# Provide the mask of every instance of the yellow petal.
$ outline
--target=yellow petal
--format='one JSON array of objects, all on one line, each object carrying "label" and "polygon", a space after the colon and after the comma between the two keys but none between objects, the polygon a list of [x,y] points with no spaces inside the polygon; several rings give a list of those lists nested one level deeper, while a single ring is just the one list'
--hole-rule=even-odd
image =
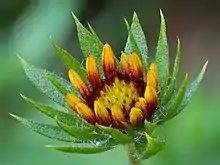
[{"label": "yellow petal", "polygon": [[158,100],[156,90],[152,87],[147,85],[145,91],[144,96],[146,100],[148,109],[148,112],[149,110],[148,114],[150,113],[151,115],[152,111],[154,111],[156,109]]},{"label": "yellow petal", "polygon": [[141,109],[134,107],[131,108],[130,117],[130,121],[131,125],[136,126],[138,126],[143,120],[143,114],[141,110]]},{"label": "yellow petal", "polygon": [[157,69],[155,61],[154,63],[153,61],[150,65],[149,69],[155,71],[153,72],[157,73]]},{"label": "yellow petal", "polygon": [[147,107],[147,103],[145,99],[146,98],[141,97],[140,96],[135,104],[135,107],[138,108],[142,109],[140,110],[145,110]]},{"label": "yellow petal", "polygon": [[76,104],[83,102],[82,100],[73,94],[71,93],[67,93],[66,96],[67,104],[73,109],[75,109]]},{"label": "yellow petal", "polygon": [[99,102],[101,101],[95,101],[94,104],[94,112],[96,116],[98,121],[101,122],[98,124],[109,125],[111,121],[111,118],[108,111],[105,106],[104,107],[102,103]]},{"label": "yellow petal", "polygon": [[81,117],[87,121],[88,122],[92,124],[95,124],[96,122],[96,118],[94,113],[86,104],[82,103],[78,103],[75,107],[77,112],[79,115]]},{"label": "yellow petal", "polygon": [[102,57],[102,65],[105,76],[107,79],[111,79],[111,78],[115,77],[116,73],[116,63],[114,58],[114,54],[110,45],[109,44],[105,44],[103,48]]},{"label": "yellow petal", "polygon": [[116,105],[112,107],[111,110],[112,117],[116,124],[120,124],[121,122],[125,122],[125,120],[126,122],[125,117],[122,110],[117,106]]},{"label": "yellow petal", "polygon": [[90,54],[87,58],[86,63],[86,70],[87,76],[89,80],[91,85],[95,88],[99,87],[101,84],[101,80],[100,75],[98,70],[97,65],[95,58],[91,55]]},{"label": "yellow petal", "polygon": [[121,68],[121,73],[124,74],[128,75],[129,77],[129,67],[128,60],[125,53],[123,51],[121,54],[120,66]]},{"label": "yellow petal", "polygon": [[149,70],[147,73],[147,84],[148,86],[152,86],[156,91],[157,89],[157,81],[156,72],[155,74],[154,70]]},{"label": "yellow petal", "polygon": [[143,78],[142,69],[142,64],[137,54],[135,53],[131,53],[128,59],[129,67],[129,68],[131,75],[132,76],[137,79],[141,79]]},{"label": "yellow petal", "polygon": [[86,84],[84,82],[80,77],[74,70],[70,69],[68,72],[68,75],[70,80],[72,84],[80,93],[83,98],[86,99],[90,96],[90,91]]}]

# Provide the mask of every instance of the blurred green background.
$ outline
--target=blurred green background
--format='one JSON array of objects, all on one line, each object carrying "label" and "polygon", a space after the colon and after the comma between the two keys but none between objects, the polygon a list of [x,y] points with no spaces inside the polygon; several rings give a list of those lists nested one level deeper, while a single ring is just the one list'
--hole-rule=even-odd
[{"label": "blurred green background", "polygon": [[131,20],[134,9],[138,14],[148,39],[150,54],[154,54],[155,50],[156,40],[159,30],[159,14],[158,9],[162,8],[166,18],[168,29],[168,38],[170,46],[171,63],[175,54],[176,36],[178,35],[182,42],[181,79],[184,72],[189,72],[191,80],[196,76],[206,60],[210,60],[207,73],[198,91],[187,108],[177,117],[163,126],[161,133],[168,141],[167,146],[162,152],[148,160],[143,162],[143,164],[154,165],[176,164],[181,165],[189,164],[212,165],[220,165],[220,113],[219,109],[220,103],[218,94],[220,90],[219,83],[220,41],[219,37],[220,19],[219,14],[218,1],[210,0],[181,1],[175,0],[141,0],[137,1],[127,0],[118,1],[114,0],[109,1],[105,0],[67,0],[63,1],[57,0],[1,0],[0,3],[0,165],[30,165],[49,164],[58,165],[62,164],[69,165],[84,164],[97,165],[128,164],[127,156],[123,148],[120,148],[97,155],[72,155],[50,150],[43,147],[47,144],[56,144],[57,142],[45,138],[36,134],[25,128],[8,115],[9,112],[21,115],[25,117],[46,121],[44,117],[35,111],[20,98],[19,93],[22,93],[38,101],[49,102],[43,95],[38,92],[25,76],[18,59],[15,55],[19,54],[29,62],[37,66],[51,70],[61,75],[66,76],[66,70],[50,44],[49,37],[52,36],[54,41],[74,55],[81,58],[81,54],[71,13],[74,12],[81,21],[86,25],[87,21],[91,23],[103,42],[107,42],[111,44],[118,55],[125,45],[127,32],[122,18],[126,17]]}]

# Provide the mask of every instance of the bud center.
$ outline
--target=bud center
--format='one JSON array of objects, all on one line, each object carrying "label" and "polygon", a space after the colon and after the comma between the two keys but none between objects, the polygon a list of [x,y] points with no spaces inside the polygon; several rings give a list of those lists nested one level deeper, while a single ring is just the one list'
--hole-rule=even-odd
[{"label": "bud center", "polygon": [[100,92],[100,96],[97,100],[103,104],[106,108],[111,109],[111,107],[116,106],[121,109],[123,110],[124,109],[127,111],[129,111],[132,105],[132,103],[136,101],[139,96],[136,88],[132,81],[128,82],[122,79],[123,80],[119,80],[118,78],[115,78],[111,84],[109,85],[106,84],[102,90]]}]

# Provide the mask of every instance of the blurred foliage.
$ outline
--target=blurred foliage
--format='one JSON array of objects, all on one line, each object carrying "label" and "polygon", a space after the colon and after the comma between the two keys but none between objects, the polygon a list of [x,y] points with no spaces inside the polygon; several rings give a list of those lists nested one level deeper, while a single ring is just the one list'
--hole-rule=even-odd
[{"label": "blurred foliage", "polygon": [[49,70],[66,75],[66,71],[61,64],[48,38],[52,36],[55,42],[71,52],[79,58],[81,54],[75,32],[74,25],[71,14],[72,10],[84,23],[88,20],[101,38],[103,42],[108,42],[114,47],[116,52],[120,52],[126,39],[126,29],[122,22],[123,17],[131,19],[133,11],[137,11],[149,42],[150,54],[154,53],[156,42],[156,38],[159,31],[159,19],[158,8],[162,7],[167,17],[168,31],[168,39],[171,44],[171,54],[175,54],[176,37],[178,34],[182,41],[182,53],[183,62],[181,65],[181,70],[187,71],[197,74],[203,61],[209,60],[208,74],[203,83],[202,87],[185,111],[173,120],[167,123],[160,131],[169,139],[167,147],[158,155],[146,161],[146,164],[162,165],[167,164],[176,164],[181,165],[186,164],[217,165],[220,161],[219,155],[220,135],[220,121],[219,123],[220,112],[218,108],[220,104],[218,100],[219,96],[219,73],[217,72],[219,68],[219,39],[217,34],[220,22],[218,18],[219,10],[217,4],[210,7],[211,1],[177,1],[171,0],[164,2],[162,0],[156,1],[141,0],[138,2],[130,0],[113,1],[99,0],[93,3],[88,0],[69,0],[65,1],[53,0],[46,1],[42,0],[11,0],[7,1],[0,1],[0,136],[0,165],[25,165],[52,164],[56,165],[61,164],[104,164],[108,165],[112,164],[112,157],[115,164],[127,164],[127,156],[121,148],[104,153],[100,155],[76,155],[64,154],[46,149],[41,146],[53,142],[25,129],[10,117],[7,112],[12,112],[26,116],[30,116],[39,120],[47,120],[37,113],[20,98],[19,93],[24,93],[36,100],[43,100],[43,102],[48,102],[29,82],[25,76],[16,55],[19,54],[30,62],[43,67],[49,64]]}]

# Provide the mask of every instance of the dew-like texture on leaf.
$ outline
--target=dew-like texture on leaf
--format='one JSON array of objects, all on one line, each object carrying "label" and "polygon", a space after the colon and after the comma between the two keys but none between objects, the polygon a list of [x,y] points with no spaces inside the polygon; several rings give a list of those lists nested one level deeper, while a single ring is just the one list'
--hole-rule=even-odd
[{"label": "dew-like texture on leaf", "polygon": [[204,76],[208,63],[208,60],[204,65],[201,71],[197,77],[192,83],[188,85],[186,89],[186,93],[180,106],[177,111],[178,113],[182,111],[184,109],[191,99],[193,95],[197,89],[200,83]]},{"label": "dew-like texture on leaf", "polygon": [[36,87],[43,93],[55,102],[63,106],[65,106],[65,102],[66,102],[65,98],[55,86],[49,81],[47,77],[48,75],[54,77],[60,84],[73,93],[77,93],[76,92],[72,87],[70,83],[65,79],[53,73],[43,69],[37,68],[34,66],[30,65],[20,58],[24,69],[27,76]]},{"label": "dew-like texture on leaf", "polygon": [[135,146],[138,152],[138,157],[146,150],[147,144],[147,140],[145,134],[145,132],[137,132],[135,136]]},{"label": "dew-like texture on leaf", "polygon": [[100,131],[95,130],[95,128],[93,127],[78,127],[74,125],[76,124],[72,125],[68,125],[57,119],[57,123],[60,127],[61,128],[69,134],[74,137],[80,139],[84,140],[88,140],[93,139],[93,140],[102,141],[107,139],[111,137],[110,136],[105,134],[104,134]]},{"label": "dew-like texture on leaf", "polygon": [[60,128],[57,126],[46,124],[41,123],[30,120],[25,119],[15,115],[11,114],[11,116],[18,120],[20,122],[27,127],[32,130],[44,136],[49,138],[58,140],[68,142],[82,142],[82,140],[81,139],[77,139],[73,137],[72,137]]},{"label": "dew-like texture on leaf", "polygon": [[[161,89],[165,88],[164,84],[167,70],[169,69],[169,50],[167,40],[166,30],[166,26],[164,17],[162,13],[162,11],[160,11],[161,21],[160,33],[156,50],[155,61],[156,59],[157,69],[159,74],[158,75],[159,81],[158,79],[159,90],[163,90]],[[168,72],[169,74],[169,71]]]},{"label": "dew-like texture on leaf", "polygon": [[179,38],[178,39],[177,48],[176,57],[174,63],[173,71],[172,76],[170,80],[170,83],[169,83],[167,88],[165,88],[165,92],[164,93],[161,101],[161,105],[163,105],[169,101],[171,99],[172,95],[177,88],[177,78],[179,70],[180,59],[181,51],[181,46]]},{"label": "dew-like texture on leaf", "polygon": [[60,57],[62,61],[67,67],[69,70],[70,68],[76,71],[81,77],[85,82],[89,82],[88,81],[86,74],[86,70],[85,69],[78,60],[71,55],[65,50],[60,47],[51,40],[52,43],[55,49]]},{"label": "dew-like texture on leaf", "polygon": [[157,124],[161,124],[177,115],[178,114],[177,110],[181,104],[183,99],[186,92],[187,81],[188,79],[188,74],[186,74],[186,76],[184,78],[180,88],[179,88],[178,92],[176,92],[171,100],[166,104],[164,108],[162,107],[164,106],[160,106],[157,111],[156,115],[154,117],[153,121],[157,123]]},{"label": "dew-like texture on leaf", "polygon": [[109,144],[107,140],[106,142],[102,142],[88,143],[79,143],[67,146],[55,146],[51,145],[45,146],[49,148],[50,148],[64,152],[70,153],[85,154],[95,154],[110,150],[111,149],[115,148],[115,145],[114,145],[110,143]]},{"label": "dew-like texture on leaf", "polygon": [[[138,54],[143,63],[144,69],[143,67],[144,71],[147,67],[148,50],[146,40],[145,35],[143,31],[137,15],[134,11],[133,17],[133,21],[130,28],[130,33],[127,39],[126,45],[124,49],[124,50],[126,54],[130,54],[133,50],[131,41],[132,43],[131,37],[133,36],[134,39],[137,47],[138,47],[140,54]],[[135,52],[138,53],[139,53],[139,52]]]},{"label": "dew-like texture on leaf", "polygon": [[76,24],[78,37],[79,39],[79,44],[80,42],[82,52],[85,58],[89,55],[91,54],[96,58],[98,67],[99,69],[99,71],[102,75],[102,68],[101,61],[103,45],[103,44],[99,42],[101,41],[97,39],[97,36],[95,36],[88,30],[83,26],[74,14],[73,15],[74,19]]},{"label": "dew-like texture on leaf", "polygon": [[32,100],[23,95],[20,96],[27,102],[34,107],[39,111],[48,116],[54,119],[58,119],[62,122],[68,125],[73,125],[81,127],[79,128],[83,128],[87,125],[90,125],[86,123],[81,119],[83,118],[78,117],[74,112],[70,113],[63,112],[60,110],[54,108],[50,106],[39,103]]}]

